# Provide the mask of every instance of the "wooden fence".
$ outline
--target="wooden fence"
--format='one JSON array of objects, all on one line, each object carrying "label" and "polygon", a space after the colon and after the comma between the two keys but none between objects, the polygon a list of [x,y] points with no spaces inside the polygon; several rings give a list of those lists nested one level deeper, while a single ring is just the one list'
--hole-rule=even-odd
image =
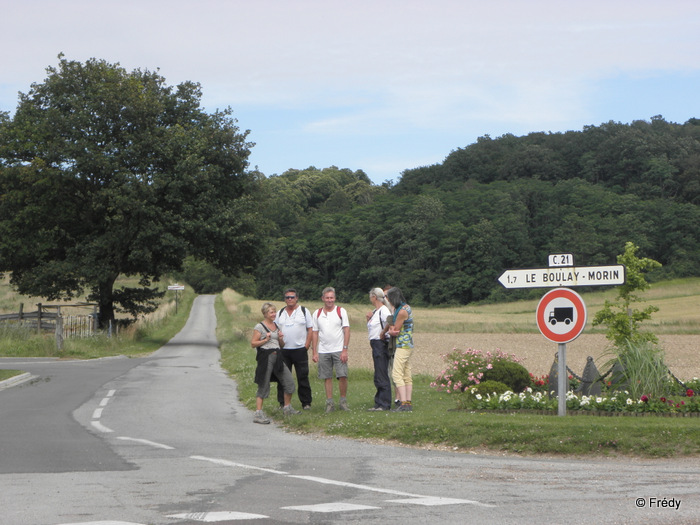
[{"label": "wooden fence", "polygon": [[[74,305],[45,305],[37,303],[37,310],[33,312],[24,312],[24,305],[20,303],[20,309],[18,313],[0,314],[0,322],[16,323],[22,326],[42,332],[55,332],[58,350],[62,348],[63,339],[74,337],[88,337],[94,335],[97,330],[97,316],[96,305],[91,303],[82,303]],[[68,308],[79,308],[83,309],[92,307],[92,313],[64,316],[62,310]]]}]

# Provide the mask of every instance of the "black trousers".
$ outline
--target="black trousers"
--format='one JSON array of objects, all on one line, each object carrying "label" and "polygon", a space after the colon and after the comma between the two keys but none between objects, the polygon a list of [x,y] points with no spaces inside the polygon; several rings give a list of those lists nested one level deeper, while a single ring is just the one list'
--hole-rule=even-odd
[{"label": "black trousers", "polygon": [[[308,352],[306,348],[299,348],[295,349],[282,349],[281,354],[282,358],[288,368],[296,374],[297,382],[297,393],[302,406],[311,405],[312,401],[312,393],[309,378],[309,363]],[[278,382],[277,391],[277,398],[280,405],[284,404],[283,390]]]},{"label": "black trousers", "polygon": [[382,340],[370,340],[371,347],[374,366],[374,383],[376,388],[376,392],[374,400],[374,406],[383,408],[387,410],[391,408],[391,383],[389,377],[389,363],[390,359],[387,342]]}]

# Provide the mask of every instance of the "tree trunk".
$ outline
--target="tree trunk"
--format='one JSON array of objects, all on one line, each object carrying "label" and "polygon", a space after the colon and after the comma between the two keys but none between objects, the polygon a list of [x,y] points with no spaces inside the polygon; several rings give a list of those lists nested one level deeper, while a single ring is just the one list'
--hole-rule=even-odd
[{"label": "tree trunk", "polygon": [[116,278],[111,276],[104,281],[100,282],[99,287],[99,297],[98,302],[99,306],[98,321],[98,327],[101,329],[108,327],[110,322],[115,320],[115,313],[113,301],[113,289]]}]

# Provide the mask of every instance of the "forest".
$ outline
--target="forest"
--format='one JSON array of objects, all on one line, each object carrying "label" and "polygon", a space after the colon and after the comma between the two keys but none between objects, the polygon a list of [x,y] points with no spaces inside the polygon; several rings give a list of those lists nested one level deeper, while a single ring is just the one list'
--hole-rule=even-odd
[{"label": "forest", "polygon": [[257,297],[278,299],[286,286],[298,288],[302,298],[317,299],[324,286],[335,286],[340,301],[363,301],[369,288],[389,284],[401,287],[410,302],[417,305],[455,305],[529,297],[540,292],[504,289],[496,280],[505,269],[546,267],[549,253],[572,253],[577,266],[614,264],[629,240],[639,247],[639,255],[662,262],[662,267],[648,276],[649,281],[700,275],[700,120],[692,119],[677,125],[658,116],[625,124],[612,122],[563,133],[533,133],[523,136],[480,137],[475,143],[450,152],[442,163],[403,171],[397,183],[373,184],[364,172],[334,167],[295,169],[267,177],[258,172],[256,195],[264,231],[260,236],[263,256],[248,282]]}]

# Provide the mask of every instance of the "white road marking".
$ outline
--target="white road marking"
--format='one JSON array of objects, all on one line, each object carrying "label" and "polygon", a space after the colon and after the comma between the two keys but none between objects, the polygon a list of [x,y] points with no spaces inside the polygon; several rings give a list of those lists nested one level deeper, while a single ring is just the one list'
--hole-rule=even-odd
[{"label": "white road marking", "polygon": [[339,502],[335,503],[328,503],[313,505],[282,507],[282,509],[324,513],[339,512],[344,512],[358,510],[375,510],[381,507],[377,507]]},{"label": "white road marking", "polygon": [[114,432],[113,430],[103,425],[98,421],[91,421],[91,425],[96,429],[101,432],[106,433],[110,433]]},{"label": "white road marking", "polygon": [[[410,499],[390,500],[386,501],[396,503],[407,503],[428,506],[462,504],[467,504],[485,507],[495,507],[494,505],[486,504],[471,500],[427,496],[389,489],[380,488],[312,476],[308,476],[292,475],[285,472],[269,469],[233,462],[228,460],[198,456],[190,456],[191,459],[207,461],[224,466],[236,467],[262,471],[287,476],[291,478],[300,479],[323,484],[339,486],[380,493],[388,494],[396,496],[403,496]],[[327,512],[320,510],[315,510],[315,512]],[[301,507],[295,507],[296,510]]]},{"label": "white road marking", "polygon": [[174,447],[144,439],[134,438],[121,436],[116,439],[127,441],[131,441],[140,443],[158,448],[169,450],[174,450]]},{"label": "white road marking", "polygon": [[207,512],[203,513],[186,513],[166,516],[170,518],[185,519],[204,522],[212,522],[238,520],[255,519],[265,519],[269,517],[265,515],[236,512]]},{"label": "white road marking", "polygon": [[288,475],[288,473],[281,471],[259,467],[247,465],[226,460],[206,457],[202,456],[190,456],[191,459],[206,461],[217,464],[225,466],[245,468],[246,469],[256,470],[282,475]]},{"label": "white road marking", "polygon": [[130,521],[82,521],[79,523],[63,523],[60,525],[143,525],[140,523],[134,523]]},{"label": "white road marking", "polygon": [[394,500],[386,500],[389,502],[407,504],[414,504],[426,506],[452,505],[457,504],[467,504],[494,509],[495,505],[487,504],[471,500],[437,497],[418,497],[418,498]]},{"label": "white road marking", "polygon": [[333,485],[370,491],[395,495],[399,496],[416,497],[420,498],[425,496],[389,489],[385,489],[373,487],[346,482],[311,476],[290,475],[289,477],[311,481],[323,484]]},{"label": "white road marking", "polygon": [[94,410],[92,418],[94,419],[98,419],[100,418],[102,414],[103,408],[98,408]]}]

